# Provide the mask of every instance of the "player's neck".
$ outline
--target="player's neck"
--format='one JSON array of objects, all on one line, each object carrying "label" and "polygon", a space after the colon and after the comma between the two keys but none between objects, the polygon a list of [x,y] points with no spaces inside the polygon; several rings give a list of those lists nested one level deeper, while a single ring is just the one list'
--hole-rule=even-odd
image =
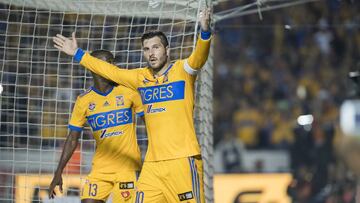
[{"label": "player's neck", "polygon": [[153,70],[154,76],[159,77],[165,73],[165,72],[168,68],[170,64],[170,61],[167,61],[162,68],[154,69]]},{"label": "player's neck", "polygon": [[100,81],[98,80],[94,80],[94,87],[99,91],[103,93],[105,93],[109,91],[114,85],[109,82]]}]

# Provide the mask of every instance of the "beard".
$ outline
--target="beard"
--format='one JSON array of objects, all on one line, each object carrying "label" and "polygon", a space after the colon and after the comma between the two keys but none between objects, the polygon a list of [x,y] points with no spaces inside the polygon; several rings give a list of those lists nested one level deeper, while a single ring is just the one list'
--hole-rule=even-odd
[{"label": "beard", "polygon": [[160,61],[160,64],[156,66],[152,66],[150,62],[151,61],[147,61],[148,67],[149,67],[156,72],[160,71],[164,66],[167,62],[167,60],[168,56],[166,55],[164,59],[165,60]]}]

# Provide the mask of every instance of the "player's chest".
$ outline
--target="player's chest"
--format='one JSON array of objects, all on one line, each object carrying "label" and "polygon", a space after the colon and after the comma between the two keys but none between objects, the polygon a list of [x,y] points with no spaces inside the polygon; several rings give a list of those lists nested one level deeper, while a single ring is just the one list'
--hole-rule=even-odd
[{"label": "player's chest", "polygon": [[88,117],[94,115],[100,114],[106,112],[114,112],[125,111],[131,108],[132,104],[131,100],[129,99],[128,95],[120,93],[116,94],[112,94],[105,97],[97,95],[88,100],[87,105],[86,103],[87,107],[86,116]]},{"label": "player's chest", "polygon": [[146,81],[142,81],[142,85],[138,88],[138,92],[140,93],[141,98],[144,105],[152,103],[179,100],[184,99],[186,86],[186,82],[184,79],[173,77],[175,78],[158,78],[158,80],[151,80],[143,79]]}]

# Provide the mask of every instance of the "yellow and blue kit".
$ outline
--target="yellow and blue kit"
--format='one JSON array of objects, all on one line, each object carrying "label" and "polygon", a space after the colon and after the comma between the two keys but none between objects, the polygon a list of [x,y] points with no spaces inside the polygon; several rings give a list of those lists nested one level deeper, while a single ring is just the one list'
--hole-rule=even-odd
[{"label": "yellow and blue kit", "polygon": [[200,149],[195,132],[193,119],[194,107],[194,87],[197,73],[205,63],[208,56],[210,45],[211,32],[202,32],[197,42],[196,47],[188,59],[178,60],[171,64],[161,76],[156,77],[151,68],[147,67],[129,70],[122,69],[91,56],[80,49],[78,49],[74,57],[83,66],[95,73],[103,77],[138,91],[140,93],[142,101],[144,107],[146,126],[148,138],[148,147],[144,163],[138,184],[138,202],[173,202],[187,200],[187,202],[203,202],[202,181],[202,166],[200,153]]},{"label": "yellow and blue kit", "polygon": [[91,199],[106,200],[112,191],[113,193],[113,199],[119,198],[117,202],[127,202],[135,198],[135,189],[136,173],[141,169],[141,156],[136,137],[135,114],[139,116],[143,116],[143,109],[140,96],[137,92],[129,88],[120,85],[112,87],[106,93],[101,92],[94,87],[89,88],[86,92],[77,97],[69,124],[70,130],[81,131],[86,122],[87,122],[93,132],[93,136],[96,142],[96,148],[92,162],[92,168],[84,183],[81,194],[81,199]]}]

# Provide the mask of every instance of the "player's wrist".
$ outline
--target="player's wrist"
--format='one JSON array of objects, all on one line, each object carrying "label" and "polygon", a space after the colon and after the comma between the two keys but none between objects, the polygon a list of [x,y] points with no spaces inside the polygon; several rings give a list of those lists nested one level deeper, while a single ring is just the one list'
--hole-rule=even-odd
[{"label": "player's wrist", "polygon": [[85,53],[81,48],[77,48],[73,56],[74,61],[76,62],[80,62]]},{"label": "player's wrist", "polygon": [[202,40],[206,40],[210,39],[211,35],[211,31],[209,30],[206,31],[202,30],[201,31],[200,36]]}]

